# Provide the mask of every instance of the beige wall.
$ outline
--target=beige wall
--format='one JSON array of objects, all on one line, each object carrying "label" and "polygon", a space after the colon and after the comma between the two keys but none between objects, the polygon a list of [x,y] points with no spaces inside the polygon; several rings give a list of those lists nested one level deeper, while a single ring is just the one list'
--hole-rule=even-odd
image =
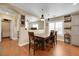
[{"label": "beige wall", "polygon": [[78,45],[79,47],[79,15],[72,15],[72,26],[71,35],[72,39],[71,40],[71,44]]}]

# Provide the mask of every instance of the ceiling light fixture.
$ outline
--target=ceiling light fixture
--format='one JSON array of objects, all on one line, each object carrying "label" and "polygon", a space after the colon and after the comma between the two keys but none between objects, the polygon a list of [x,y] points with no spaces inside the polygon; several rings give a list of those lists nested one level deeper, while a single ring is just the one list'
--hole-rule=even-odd
[{"label": "ceiling light fixture", "polygon": [[[44,15],[42,13],[41,17],[41,21],[44,21]],[[43,8],[42,11],[43,13]]]},{"label": "ceiling light fixture", "polygon": [[44,21],[44,15],[42,13],[41,17],[41,21]]},{"label": "ceiling light fixture", "polygon": [[48,17],[48,22],[50,20]]}]

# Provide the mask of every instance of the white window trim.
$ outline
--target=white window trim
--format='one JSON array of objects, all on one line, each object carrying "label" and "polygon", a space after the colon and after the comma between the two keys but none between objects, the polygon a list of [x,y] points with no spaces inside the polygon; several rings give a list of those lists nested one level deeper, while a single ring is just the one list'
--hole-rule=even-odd
[{"label": "white window trim", "polygon": [[[54,23],[54,30],[56,30],[56,26],[55,28],[56,24],[56,22],[62,22],[63,23],[62,26],[62,34],[57,34],[60,36],[64,36],[64,22],[62,21],[53,21],[48,23]],[[50,31],[49,30],[49,32],[50,32]]]}]

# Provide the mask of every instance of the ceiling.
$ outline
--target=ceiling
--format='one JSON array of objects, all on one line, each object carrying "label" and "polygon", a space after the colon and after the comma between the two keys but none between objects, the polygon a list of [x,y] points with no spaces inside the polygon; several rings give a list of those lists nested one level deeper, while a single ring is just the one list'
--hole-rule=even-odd
[{"label": "ceiling", "polygon": [[0,7],[0,13],[12,16],[15,16],[17,13],[14,11],[10,9],[5,7],[4,9],[4,7]]},{"label": "ceiling", "polygon": [[16,16],[18,13],[14,10],[11,8],[10,9],[11,6],[6,3],[0,3],[0,14],[5,14],[11,16]]},{"label": "ceiling", "polygon": [[[6,14],[12,16],[16,16],[18,12],[25,13],[27,16],[29,20],[30,21],[34,22],[35,20],[36,22],[37,18],[41,18],[41,15],[44,14],[44,18],[46,19],[51,18],[62,16],[67,14],[71,14],[76,13],[74,14],[79,14],[79,4],[78,3],[75,5],[72,4],[74,3],[17,3],[5,4],[1,3],[3,4],[0,3],[0,13]],[[29,14],[31,16],[28,16]],[[42,10],[43,8],[43,12]],[[28,14],[28,15],[27,15],[27,14]]]},{"label": "ceiling", "polygon": [[[45,19],[50,18],[56,17],[68,14],[78,11],[79,11],[79,4],[77,2],[77,5],[73,5],[73,3],[16,3],[12,4],[12,5],[16,6],[21,9],[25,11],[30,13],[30,14],[39,18],[41,17],[41,14],[44,14]],[[43,12],[42,10],[43,8]]]}]

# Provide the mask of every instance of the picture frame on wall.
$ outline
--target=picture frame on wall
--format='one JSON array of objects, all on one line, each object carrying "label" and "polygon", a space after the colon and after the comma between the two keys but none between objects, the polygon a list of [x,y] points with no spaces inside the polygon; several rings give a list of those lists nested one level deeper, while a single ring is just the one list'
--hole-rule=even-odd
[{"label": "picture frame on wall", "polygon": [[25,27],[25,16],[23,15],[21,15],[21,26],[24,27]]}]

